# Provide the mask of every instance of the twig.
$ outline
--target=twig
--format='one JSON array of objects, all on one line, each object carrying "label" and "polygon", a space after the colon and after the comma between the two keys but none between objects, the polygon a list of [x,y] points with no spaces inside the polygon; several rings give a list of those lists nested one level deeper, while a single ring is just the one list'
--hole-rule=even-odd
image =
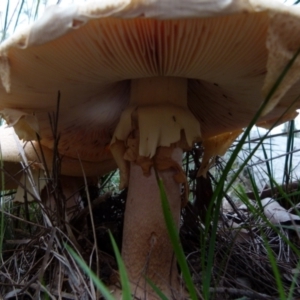
[{"label": "twig", "polygon": [[[40,271],[38,275],[38,281],[41,282],[43,278],[46,268],[46,266],[48,262],[50,253],[52,249],[55,236],[56,232],[56,228],[52,226],[50,238],[48,244],[48,248],[47,246],[46,252],[43,259],[42,264]],[[40,283],[37,287],[36,291],[35,295],[36,293],[37,299],[39,296],[41,286]]]},{"label": "twig", "polygon": [[[263,190],[260,194],[260,198],[262,199],[267,197],[271,197],[276,193],[278,193],[280,189],[286,190],[297,189],[299,186],[300,188],[300,182],[298,181],[294,182],[293,182],[287,185],[281,185],[278,187],[273,188],[275,189],[271,189],[271,188]],[[254,198],[255,200],[255,193],[253,192],[247,192],[246,194],[248,197],[249,198],[253,200]]]},{"label": "twig", "polygon": [[[237,208],[235,204],[229,196],[225,193],[223,193],[224,198],[228,201],[234,211],[240,219],[241,220],[244,222],[245,222],[245,218],[244,217]],[[208,172],[208,175],[215,184],[217,184],[217,182],[213,176]]]},{"label": "twig", "polygon": [[[90,215],[90,219],[92,228],[94,242],[94,246],[93,249],[95,250],[96,262],[96,274],[99,279],[100,273],[100,268],[99,270],[100,263],[99,259],[97,241],[97,236],[94,221],[92,210],[91,200],[90,197],[88,189],[88,185],[86,177],[84,170],[79,154],[78,153],[78,158],[81,168],[83,176],[85,187],[87,198],[89,211]],[[97,293],[96,298],[100,297],[99,296],[99,292],[97,289],[96,295]],[[92,253],[91,256],[92,258]]]},{"label": "twig", "polygon": [[209,289],[210,293],[225,293],[237,296],[239,297],[244,296],[248,297],[251,299],[270,299],[275,300],[275,298],[268,295],[256,292],[255,291],[245,290],[234,288],[219,287],[215,288],[211,288]]},{"label": "twig", "polygon": [[248,164],[247,167],[251,167],[262,164],[263,163],[270,161],[272,161],[279,158],[284,157],[290,154],[297,153],[295,152],[300,152],[300,149],[296,149],[298,150],[288,151],[290,152],[285,152],[285,153],[268,159],[261,160],[261,159],[257,162],[256,163]]},{"label": "twig", "polygon": [[[289,132],[284,132],[276,134],[273,135],[269,135],[263,138],[265,139],[269,139],[277,137],[284,136],[289,134]],[[248,141],[243,142],[246,144],[251,143],[252,143],[260,141],[262,137],[257,137],[259,138],[251,139]],[[295,130],[293,131],[294,135],[296,133],[300,133],[300,130]],[[234,147],[233,145],[232,147]]]}]

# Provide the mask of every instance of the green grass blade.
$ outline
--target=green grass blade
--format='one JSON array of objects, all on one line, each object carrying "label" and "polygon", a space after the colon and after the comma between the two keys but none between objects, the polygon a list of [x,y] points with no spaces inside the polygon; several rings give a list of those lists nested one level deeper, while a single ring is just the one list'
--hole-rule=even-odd
[{"label": "green grass blade", "polygon": [[[215,249],[216,244],[217,232],[217,227],[218,227],[220,207],[222,202],[223,197],[223,193],[219,193],[214,208],[212,209],[213,202],[210,204],[208,216],[205,221],[205,238],[208,242],[209,249]],[[207,258],[205,259],[205,251],[201,251],[203,256],[202,257],[202,269],[204,270],[203,275],[204,273],[203,280],[203,294],[205,299],[210,299],[210,284],[212,276],[213,265],[215,252],[214,251],[208,251]],[[209,229],[211,228],[210,233],[209,237]],[[223,182],[221,182],[217,185],[219,185]],[[224,188],[221,186],[221,190]]]},{"label": "green grass blade", "polygon": [[286,148],[286,153],[288,153],[286,156],[285,160],[284,169],[283,184],[289,185],[292,170],[293,154],[292,152],[294,147],[294,137],[295,121],[293,120],[289,122],[288,131],[287,143]]},{"label": "green grass blade", "polygon": [[34,15],[34,19],[35,21],[38,16],[38,13],[40,5],[40,0],[38,0],[36,6]]},{"label": "green grass blade", "polygon": [[167,198],[162,180],[158,177],[157,173],[156,173],[162,204],[163,213],[170,238],[178,263],[181,269],[182,274],[188,290],[189,291],[189,295],[192,300],[197,300],[198,298],[186,260],[180,241],[179,234],[173,219],[169,204]]},{"label": "green grass blade", "polygon": [[[264,229],[267,227],[270,227],[291,249],[299,258],[299,251],[291,241],[284,235],[280,229],[281,228],[286,228],[282,224],[279,228],[271,223],[270,222],[263,212],[262,204],[259,201],[256,203],[260,204],[256,207],[251,204],[248,200],[248,198],[245,192],[242,188],[238,192],[239,197],[247,206],[250,212],[255,216],[261,218],[266,225],[261,228]],[[264,244],[273,272],[278,293],[280,297],[278,298],[284,300],[289,299],[293,299],[293,292],[295,289],[296,280],[298,276],[296,273],[294,276],[292,282],[289,288],[289,295],[287,298],[285,294],[284,284],[281,277],[280,272],[277,265],[276,257],[275,257],[267,239],[264,232],[261,232],[261,236],[263,237]],[[288,229],[292,229],[292,227]]]},{"label": "green grass blade", "polygon": [[[299,275],[300,274],[296,273],[293,278],[292,281],[292,283],[290,287],[289,292],[287,299],[287,300],[291,300],[293,299],[293,295],[298,282]],[[300,262],[298,262],[296,266],[296,269],[299,270],[300,268]]]},{"label": "green grass blade", "polygon": [[127,300],[132,299],[129,281],[125,266],[118,248],[113,236],[109,230],[109,234],[111,242],[113,247],[117,262],[120,275],[120,277],[122,288],[122,298],[125,300]]},{"label": "green grass blade", "polygon": [[25,1],[26,0],[22,0],[21,3],[20,8],[19,8],[15,24],[14,28],[14,32],[15,31],[19,23],[20,16],[23,10],[24,5]]},{"label": "green grass blade", "polygon": [[[229,160],[225,168],[220,180],[225,181],[228,174],[239,152],[242,148],[252,128],[258,120],[264,110],[274,94],[286,75],[300,53],[300,47],[285,67],[268,94],[265,100],[252,120],[249,125],[246,129]],[[253,154],[263,142],[264,138],[262,138],[253,151],[245,161],[242,165],[240,169],[242,170],[246,165],[251,158]],[[238,172],[231,180],[228,185],[225,192],[227,192],[229,188],[237,178],[239,174]],[[216,199],[218,194],[221,192],[220,186],[217,186],[212,199]],[[271,130],[277,124],[275,123]],[[277,122],[280,122],[280,117],[279,119]]]},{"label": "green grass blade", "polygon": [[109,290],[96,275],[88,266],[78,255],[70,246],[66,245],[65,246],[67,250],[86,274],[91,278],[97,288],[102,294],[103,297],[107,300],[115,300],[115,297],[111,294]]},{"label": "green grass blade", "polygon": [[[272,267],[273,273],[275,277],[277,288],[278,294],[279,292],[280,299],[286,299],[285,291],[284,290],[283,283],[281,277],[280,272],[277,265],[276,258],[275,258],[272,250],[267,239],[265,237],[264,240],[264,244],[267,250],[267,254]],[[264,236],[263,233],[262,236]]]},{"label": "green grass blade", "polygon": [[160,298],[162,300],[169,300],[164,294],[151,280],[147,279],[147,282],[157,294]]},{"label": "green grass blade", "polygon": [[259,190],[258,188],[253,174],[248,170],[248,174],[250,181],[251,185],[251,189],[253,192],[255,196],[255,200],[258,201],[259,201],[260,197],[259,196]]},{"label": "green grass blade", "polygon": [[[270,147],[270,151],[271,159],[270,161],[268,160],[269,158],[266,151],[264,143],[262,143],[262,148],[264,156],[264,158],[266,161],[266,165],[268,177],[271,178],[273,177],[272,159],[272,153],[271,149],[272,147],[271,140],[269,141]],[[269,181],[271,189],[274,190],[274,188],[272,180],[270,181]]]},{"label": "green grass blade", "polygon": [[7,34],[8,28],[8,20],[9,10],[10,4],[9,6],[10,1],[7,1],[6,6],[5,18],[4,22],[4,26],[3,28],[1,41],[5,40]]},{"label": "green grass blade", "polygon": [[[260,140],[255,148],[245,160],[236,173],[231,179],[225,189],[223,189],[225,183],[228,175],[236,159],[246,140],[249,135],[252,128],[258,120],[264,110],[291,67],[300,53],[300,47],[288,63],[281,73],[272,87],[265,100],[248,126],[245,130],[224,169],[219,182],[216,187],[209,206],[207,214],[208,216],[212,216],[212,218],[206,218],[205,227],[205,235],[204,239],[209,236],[209,231],[211,228],[210,223],[213,218],[213,225],[211,234],[212,236],[209,240],[209,248],[208,252],[210,255],[206,267],[203,271],[207,274],[207,281],[204,286],[205,289],[210,285],[211,271],[213,268],[213,261],[211,257],[215,250],[215,241],[211,240],[216,236],[217,224],[217,219],[220,209],[222,201],[222,195],[228,192],[229,188],[233,185],[241,171],[242,171],[255,152],[259,147],[263,143],[264,137]],[[208,299],[209,293],[207,290],[204,290],[204,292],[205,299]],[[276,122],[273,127],[276,126]]]}]

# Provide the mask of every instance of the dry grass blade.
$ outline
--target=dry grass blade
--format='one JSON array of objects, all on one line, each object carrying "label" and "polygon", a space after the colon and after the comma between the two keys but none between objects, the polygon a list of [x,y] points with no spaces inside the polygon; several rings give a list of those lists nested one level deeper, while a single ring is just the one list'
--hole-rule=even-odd
[{"label": "dry grass blade", "polygon": [[[71,213],[66,211],[66,204],[68,200],[59,188],[60,184],[59,164],[60,158],[56,152],[53,161],[54,166],[51,174],[46,168],[46,173],[48,196],[40,197],[40,192],[35,188],[33,192],[15,178],[19,185],[24,191],[32,196],[35,201],[27,204],[27,220],[24,214],[24,206],[20,206],[16,203],[9,213],[3,210],[3,215],[11,225],[10,237],[6,236],[0,269],[0,293],[6,299],[11,299],[17,297],[26,297],[30,299],[48,298],[55,299],[58,294],[60,299],[96,299],[97,297],[91,282],[68,254],[63,245],[67,243],[80,250],[80,252],[88,255],[94,251],[90,249],[91,242],[85,241],[84,250],[77,241],[78,237],[84,238],[86,229],[85,225],[79,233],[70,223]],[[31,169],[21,145],[19,145],[19,149],[22,154],[25,169],[31,178]],[[57,127],[58,116],[54,115],[53,133],[56,139],[56,146],[59,141],[59,134],[55,131]],[[51,199],[50,194],[54,195],[55,205],[45,202],[45,198]],[[14,175],[9,174],[5,169],[2,170],[14,179]],[[74,206],[72,210],[80,211],[79,207]],[[35,187],[35,181],[30,179],[31,185]],[[41,155],[45,164],[43,152],[41,147]]]}]

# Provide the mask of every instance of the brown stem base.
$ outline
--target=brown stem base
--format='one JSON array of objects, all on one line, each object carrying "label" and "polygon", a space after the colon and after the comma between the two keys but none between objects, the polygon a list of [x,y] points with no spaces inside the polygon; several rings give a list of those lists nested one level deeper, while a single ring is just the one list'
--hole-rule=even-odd
[{"label": "brown stem base", "polygon": [[[141,167],[131,162],[128,196],[126,205],[123,238],[122,255],[132,286],[132,293],[139,299],[160,299],[146,282],[145,278],[149,279],[166,295],[168,299],[182,299],[180,291],[180,285],[176,261],[165,223],[163,215],[160,196],[154,170],[151,170],[151,176],[145,177],[142,172]],[[179,227],[181,201],[179,184],[173,179],[174,171],[170,169],[159,173],[159,177],[163,179],[164,185],[173,217],[178,229]],[[178,148],[174,150],[172,158],[181,164],[182,154],[182,150]]]}]

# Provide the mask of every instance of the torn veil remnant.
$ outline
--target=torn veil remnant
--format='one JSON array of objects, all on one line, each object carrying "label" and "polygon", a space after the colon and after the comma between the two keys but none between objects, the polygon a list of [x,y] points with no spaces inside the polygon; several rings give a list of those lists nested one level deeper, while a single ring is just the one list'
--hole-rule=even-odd
[{"label": "torn veil remnant", "polygon": [[[204,171],[209,166],[210,158],[223,152],[237,132],[248,125],[285,67],[300,47],[300,7],[284,7],[276,1],[266,0],[214,0],[210,1],[180,0],[107,0],[90,2],[66,8],[55,6],[48,10],[45,16],[29,27],[14,35],[0,46],[0,73],[3,85],[0,89],[0,111],[9,109],[36,116],[42,146],[50,152],[53,148],[52,132],[48,120],[48,112],[56,111],[56,92],[62,92],[58,129],[61,135],[58,151],[63,157],[62,164],[63,172],[68,172],[67,161],[79,158],[90,166],[85,172],[88,177],[115,169],[115,160],[120,168],[123,186],[129,186],[125,217],[122,254],[136,296],[151,299],[157,298],[145,281],[145,275],[170,298],[181,299],[177,268],[163,218],[157,185],[152,166],[157,166],[159,176],[163,179],[175,223],[179,226],[180,206],[180,183],[185,181],[180,171],[182,151],[189,149],[197,141],[202,141],[207,149]],[[274,93],[258,122],[265,126],[271,126],[281,118],[294,117],[299,104],[299,67],[300,59],[296,58],[295,62]]]}]

